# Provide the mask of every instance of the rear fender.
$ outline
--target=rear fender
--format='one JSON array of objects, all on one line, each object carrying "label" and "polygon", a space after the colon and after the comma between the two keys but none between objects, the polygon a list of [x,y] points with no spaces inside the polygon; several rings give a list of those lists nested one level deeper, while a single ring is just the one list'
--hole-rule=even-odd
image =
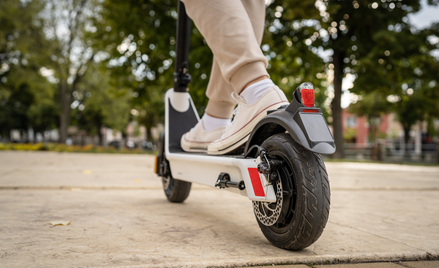
[{"label": "rear fender", "polygon": [[323,116],[320,108],[308,108],[293,100],[290,106],[282,108],[270,113],[259,122],[251,133],[246,145],[245,152],[252,153],[248,151],[253,145],[261,145],[266,139],[275,134],[288,132],[292,138],[306,149],[313,152],[321,154],[333,154],[335,151],[335,145],[333,137]]}]

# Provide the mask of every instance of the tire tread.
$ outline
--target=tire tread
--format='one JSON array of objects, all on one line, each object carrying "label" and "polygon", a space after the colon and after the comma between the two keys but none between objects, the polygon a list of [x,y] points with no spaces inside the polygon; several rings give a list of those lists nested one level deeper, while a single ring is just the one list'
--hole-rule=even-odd
[{"label": "tire tread", "polygon": [[329,217],[330,201],[330,193],[329,180],[324,163],[320,155],[307,150],[293,140],[290,135],[286,133],[273,135],[264,142],[270,142],[279,143],[287,149],[294,163],[295,171],[295,179],[300,181],[302,196],[297,196],[298,199],[303,199],[302,207],[296,203],[296,208],[301,207],[301,209],[295,211],[300,215],[295,215],[292,221],[297,221],[288,232],[287,237],[277,237],[265,226],[258,221],[260,228],[269,241],[278,247],[290,250],[300,250],[309,246],[315,242],[322,234]]},{"label": "tire tread", "polygon": [[170,192],[169,196],[165,190],[165,192],[166,196],[169,201],[175,203],[180,203],[185,201],[189,195],[191,188],[191,183],[189,182],[184,181],[175,179],[173,179],[174,183],[173,188]]}]

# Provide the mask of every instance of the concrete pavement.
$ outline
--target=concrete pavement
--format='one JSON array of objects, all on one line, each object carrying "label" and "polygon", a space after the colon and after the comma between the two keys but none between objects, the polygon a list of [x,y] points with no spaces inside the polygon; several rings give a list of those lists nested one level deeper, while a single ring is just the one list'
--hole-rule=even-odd
[{"label": "concrete pavement", "polygon": [[[439,167],[346,163],[326,163],[332,187],[330,219],[322,236],[314,245],[300,252],[292,252],[276,248],[269,243],[261,233],[254,217],[250,201],[244,197],[220,190],[194,184],[188,200],[182,204],[171,204],[165,200],[160,181],[153,172],[153,157],[148,155],[128,155],[32,152],[0,152],[0,267],[109,267],[230,267],[280,264],[397,261],[437,259],[439,254]],[[51,226],[50,221],[71,221],[68,226]]]}]

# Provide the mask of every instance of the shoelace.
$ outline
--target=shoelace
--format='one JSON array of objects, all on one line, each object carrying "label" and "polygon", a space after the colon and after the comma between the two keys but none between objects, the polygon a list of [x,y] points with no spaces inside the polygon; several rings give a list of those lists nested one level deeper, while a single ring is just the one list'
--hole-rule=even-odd
[{"label": "shoelace", "polygon": [[240,108],[242,107],[241,104],[241,103],[245,103],[245,100],[235,92],[232,92],[231,96],[238,104],[238,105],[234,110],[232,114],[233,118],[234,119],[230,122],[229,126],[232,126],[234,122],[236,117],[239,113]]}]

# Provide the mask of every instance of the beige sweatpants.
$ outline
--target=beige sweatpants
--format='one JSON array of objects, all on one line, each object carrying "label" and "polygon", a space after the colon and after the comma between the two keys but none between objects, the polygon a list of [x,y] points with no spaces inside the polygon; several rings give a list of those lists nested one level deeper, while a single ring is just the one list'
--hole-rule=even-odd
[{"label": "beige sweatpants", "polygon": [[265,0],[181,0],[185,5],[186,11],[207,42],[214,55],[212,70],[206,93],[209,100],[205,113],[220,118],[230,118],[236,103],[231,96],[232,91],[239,93],[250,82],[264,76],[268,76],[266,69],[268,63],[260,48],[262,40],[265,18]]}]

